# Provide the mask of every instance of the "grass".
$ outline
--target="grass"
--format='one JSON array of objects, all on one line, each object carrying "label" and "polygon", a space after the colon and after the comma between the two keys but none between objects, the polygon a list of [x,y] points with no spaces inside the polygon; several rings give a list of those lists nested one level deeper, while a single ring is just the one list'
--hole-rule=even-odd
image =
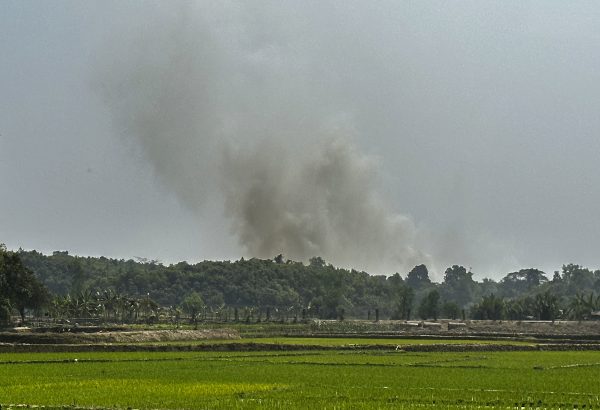
[{"label": "grass", "polygon": [[272,408],[366,409],[377,408],[575,408],[600,408],[598,377],[600,373],[600,352],[538,352],[404,353],[385,351],[238,352],[172,352],[50,353],[0,354],[0,403],[5,410],[10,403],[31,405],[155,409]]}]

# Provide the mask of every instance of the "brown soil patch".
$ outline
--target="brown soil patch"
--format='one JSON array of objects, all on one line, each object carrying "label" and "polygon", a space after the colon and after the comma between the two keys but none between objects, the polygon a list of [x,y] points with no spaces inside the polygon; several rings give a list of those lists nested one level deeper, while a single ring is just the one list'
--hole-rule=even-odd
[{"label": "brown soil patch", "polygon": [[101,331],[92,333],[59,333],[49,332],[45,333],[21,332],[16,333],[10,332],[0,333],[0,343],[53,344],[128,343],[161,342],[206,340],[211,339],[223,339],[228,340],[239,339],[240,335],[236,330],[224,329],[180,330],[151,330],[129,331],[109,331],[105,332]]}]

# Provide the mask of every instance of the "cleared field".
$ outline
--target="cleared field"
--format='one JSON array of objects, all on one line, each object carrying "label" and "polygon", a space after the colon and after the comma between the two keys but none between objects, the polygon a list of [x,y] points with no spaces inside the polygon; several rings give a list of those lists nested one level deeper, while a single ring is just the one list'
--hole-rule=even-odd
[{"label": "cleared field", "polygon": [[537,408],[600,408],[600,352],[484,352],[462,353],[401,353],[394,351],[303,351],[297,352],[154,352],[1,354],[0,359],[0,402],[5,410],[12,404],[113,408],[168,409],[233,408],[321,408],[325,409],[358,408]]}]

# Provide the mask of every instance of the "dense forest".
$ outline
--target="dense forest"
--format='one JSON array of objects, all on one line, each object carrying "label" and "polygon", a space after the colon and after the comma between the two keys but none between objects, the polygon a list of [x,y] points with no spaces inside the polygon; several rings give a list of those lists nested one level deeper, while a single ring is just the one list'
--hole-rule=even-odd
[{"label": "dense forest", "polygon": [[447,268],[441,283],[432,282],[426,265],[419,265],[402,275],[398,273],[390,276],[374,275],[359,271],[336,268],[319,257],[312,258],[308,264],[284,259],[281,254],[270,260],[206,261],[195,264],[182,263],[166,266],[155,261],[71,256],[65,250],[48,255],[33,251],[10,252],[3,248],[0,269],[0,284],[9,283],[8,272],[19,270],[23,280],[33,284],[27,298],[17,296],[4,285],[0,288],[1,304],[24,314],[25,309],[43,311],[54,317],[69,316],[101,316],[115,320],[143,320],[160,315],[172,317],[185,313],[194,320],[202,317],[226,320],[296,320],[309,318],[340,319],[348,318],[377,319],[449,318],[500,319],[529,319],[552,320],[559,318],[583,320],[591,318],[600,308],[600,270],[593,271],[575,264],[565,265],[549,278],[544,272],[532,268],[506,274],[499,282],[486,278],[480,282],[473,280],[473,273],[462,266],[455,265]]}]

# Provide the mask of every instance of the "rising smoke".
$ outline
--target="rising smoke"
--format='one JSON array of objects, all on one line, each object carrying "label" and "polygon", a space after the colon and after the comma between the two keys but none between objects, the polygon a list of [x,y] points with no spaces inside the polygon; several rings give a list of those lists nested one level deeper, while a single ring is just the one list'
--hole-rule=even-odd
[{"label": "rising smoke", "polygon": [[224,212],[230,223],[229,229],[237,238],[247,256],[270,257],[281,253],[288,258],[303,261],[318,255],[335,264],[378,272],[404,271],[418,263],[427,262],[427,256],[417,248],[417,228],[409,217],[396,213],[380,194],[376,160],[362,152],[354,142],[353,110],[338,97],[343,87],[335,67],[328,67],[328,61],[315,61],[304,51],[305,43],[299,40],[303,27],[289,27],[276,6],[258,13],[247,7],[226,5],[171,7],[165,3],[155,16],[116,40],[105,55],[107,62],[100,76],[104,98],[115,119],[115,126],[124,137],[134,139],[162,182],[186,205],[201,215],[208,199],[221,198]]}]

